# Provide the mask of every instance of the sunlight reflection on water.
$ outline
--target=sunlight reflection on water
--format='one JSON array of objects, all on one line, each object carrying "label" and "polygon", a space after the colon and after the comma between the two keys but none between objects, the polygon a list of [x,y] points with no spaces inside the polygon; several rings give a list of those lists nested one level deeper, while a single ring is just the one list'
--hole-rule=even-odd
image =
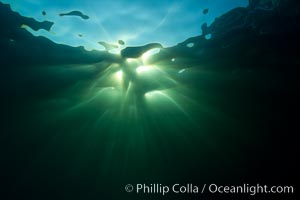
[{"label": "sunlight reflection on water", "polygon": [[[125,41],[126,46],[131,46],[142,45],[152,42],[158,42],[165,46],[172,46],[190,37],[202,34],[201,25],[206,22],[209,25],[218,16],[237,6],[246,6],[249,0],[213,0],[209,1],[189,0],[182,1],[180,0],[154,0],[150,1],[140,0],[120,0],[116,1],[104,0],[100,1],[86,0],[69,1],[65,0],[58,1],[46,0],[37,1],[29,0],[22,1],[2,0],[3,2],[11,4],[12,9],[20,13],[25,16],[32,17],[40,21],[49,20],[55,23],[50,32],[43,30],[35,31],[28,29],[32,34],[37,36],[42,35],[58,43],[66,44],[72,46],[83,46],[89,50],[93,49],[102,50],[105,48],[97,43],[101,41],[117,44],[120,39]],[[86,20],[76,16],[60,16],[60,14],[77,10],[90,17]],[[208,14],[203,11],[209,8]]]}]

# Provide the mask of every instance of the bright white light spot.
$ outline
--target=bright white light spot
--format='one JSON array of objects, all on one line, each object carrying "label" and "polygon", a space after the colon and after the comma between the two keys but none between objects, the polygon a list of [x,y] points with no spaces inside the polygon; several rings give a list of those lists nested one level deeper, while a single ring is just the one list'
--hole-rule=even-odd
[{"label": "bright white light spot", "polygon": [[126,61],[130,63],[135,62],[137,60],[132,58],[127,58]]},{"label": "bright white light spot", "polygon": [[116,72],[115,76],[117,79],[117,80],[121,81],[123,77],[123,71],[121,70],[117,72]]},{"label": "bright white light spot", "polygon": [[152,98],[158,95],[162,95],[162,92],[158,90],[153,90],[155,91],[147,92],[144,96],[147,98]]},{"label": "bright white light spot", "polygon": [[177,59],[173,58],[171,60],[172,62],[176,62],[174,61]]},{"label": "bright white light spot", "polygon": [[177,73],[182,73],[187,69],[182,69]]},{"label": "bright white light spot", "polygon": [[140,67],[136,68],[136,71],[138,74],[146,72],[152,69],[150,68],[152,67],[146,66],[138,66]]},{"label": "bright white light spot", "polygon": [[148,51],[142,55],[142,60],[143,62],[147,62],[148,59],[152,56],[159,53],[160,52],[160,48],[156,48],[152,49]]}]

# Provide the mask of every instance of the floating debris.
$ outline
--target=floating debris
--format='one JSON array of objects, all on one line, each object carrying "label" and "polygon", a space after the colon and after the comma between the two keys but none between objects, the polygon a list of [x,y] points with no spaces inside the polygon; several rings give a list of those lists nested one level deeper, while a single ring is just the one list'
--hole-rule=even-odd
[{"label": "floating debris", "polygon": [[121,45],[125,45],[125,42],[122,40],[118,40],[118,44]]},{"label": "floating debris", "polygon": [[157,43],[151,43],[146,45],[137,47],[128,47],[124,49],[121,51],[121,55],[125,58],[138,58],[142,56],[143,54],[152,49],[157,48],[163,48],[163,46],[161,44]]},{"label": "floating debris", "polygon": [[203,10],[203,14],[207,14],[209,11],[209,9],[207,8]]},{"label": "floating debris", "polygon": [[46,15],[46,11],[42,11],[42,15],[45,16]]},{"label": "floating debris", "polygon": [[83,12],[77,11],[70,11],[72,12],[64,13],[59,14],[59,16],[76,16],[80,17],[85,20],[89,19],[89,16],[82,13]]},{"label": "floating debris", "polygon": [[119,46],[115,44],[111,44],[106,42],[101,41],[97,43],[101,45],[105,48],[106,51],[110,51],[110,50],[118,48]]}]

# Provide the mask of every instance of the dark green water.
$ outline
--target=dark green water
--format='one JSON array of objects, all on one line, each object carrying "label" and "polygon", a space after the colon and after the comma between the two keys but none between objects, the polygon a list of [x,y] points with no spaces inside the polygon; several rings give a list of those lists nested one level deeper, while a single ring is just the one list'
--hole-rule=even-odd
[{"label": "dark green water", "polygon": [[[145,60],[140,57],[128,60],[130,53],[122,57],[102,52],[86,52],[82,49],[56,45],[44,38],[35,38],[24,30],[19,30],[15,18],[1,18],[1,26],[7,25],[7,31],[1,31],[1,45],[4,50],[1,59],[1,176],[4,199],[10,199],[6,194],[23,199],[177,199],[230,197],[207,194],[202,195],[186,194],[174,196],[148,195],[126,193],[124,189],[125,185],[142,183],[149,184],[159,183],[167,185],[192,183],[196,185],[215,183],[230,185],[244,184],[296,185],[297,161],[296,148],[297,144],[296,135],[299,131],[297,114],[299,90],[298,78],[299,64],[297,53],[299,28],[292,25],[299,19],[299,13],[290,16],[284,13],[293,13],[295,5],[290,1],[271,15],[262,11],[254,14],[251,7],[239,10],[239,17],[235,24],[244,16],[258,24],[259,29],[247,26],[236,29],[234,23],[226,18],[211,26],[212,38],[207,40],[202,36],[191,38],[171,48],[161,48],[159,53]],[[227,13],[235,19],[237,12]],[[261,35],[262,29],[270,31]],[[237,195],[233,198],[240,199],[244,197]],[[285,198],[295,198],[290,194]],[[277,194],[269,197],[276,198]]]}]

